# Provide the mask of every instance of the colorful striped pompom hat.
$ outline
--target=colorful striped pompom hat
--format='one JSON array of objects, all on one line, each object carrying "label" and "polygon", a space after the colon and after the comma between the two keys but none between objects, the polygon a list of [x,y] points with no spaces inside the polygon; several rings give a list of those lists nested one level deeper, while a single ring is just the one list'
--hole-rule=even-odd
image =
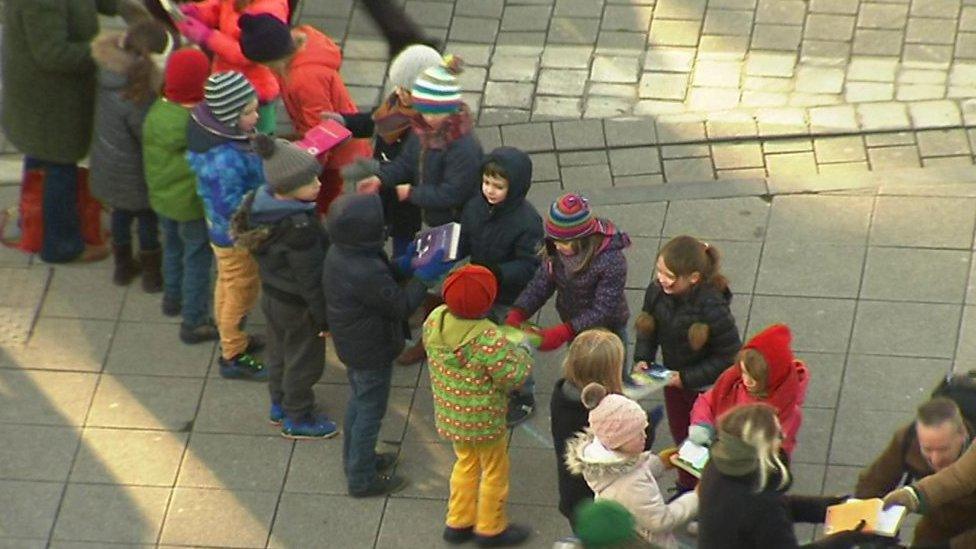
[{"label": "colorful striped pompom hat", "polygon": [[460,85],[457,78],[461,71],[461,59],[450,55],[445,57],[442,64],[428,68],[415,79],[411,91],[413,108],[421,114],[452,114],[460,111],[463,104]]},{"label": "colorful striped pompom hat", "polygon": [[596,232],[602,232],[599,219],[593,216],[586,199],[577,193],[566,193],[553,202],[546,216],[545,223],[545,232],[548,237],[557,240],[570,240],[587,236]]}]

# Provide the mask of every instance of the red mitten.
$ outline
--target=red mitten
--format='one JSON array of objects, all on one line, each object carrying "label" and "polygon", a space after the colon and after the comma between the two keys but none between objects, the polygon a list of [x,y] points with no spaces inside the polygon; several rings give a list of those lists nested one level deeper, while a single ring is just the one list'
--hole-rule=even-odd
[{"label": "red mitten", "polygon": [[505,320],[505,324],[512,327],[516,328],[520,328],[523,323],[528,319],[524,311],[518,308],[512,308],[509,312]]},{"label": "red mitten", "polygon": [[539,347],[540,351],[549,351],[557,349],[572,339],[573,335],[573,331],[569,323],[565,323],[542,330],[542,341]]}]

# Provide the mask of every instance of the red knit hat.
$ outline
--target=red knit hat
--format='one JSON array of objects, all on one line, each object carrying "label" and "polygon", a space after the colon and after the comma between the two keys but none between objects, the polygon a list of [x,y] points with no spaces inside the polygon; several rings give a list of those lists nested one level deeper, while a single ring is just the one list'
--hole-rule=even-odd
[{"label": "red knit hat", "polygon": [[452,272],[445,280],[442,287],[442,295],[450,312],[459,318],[473,319],[485,317],[494,302],[497,292],[497,282],[491,271],[485,267],[480,265],[469,264]]},{"label": "red knit hat", "polygon": [[166,99],[176,103],[198,103],[204,99],[204,86],[210,73],[210,66],[209,59],[200,49],[187,47],[173,52],[167,61],[164,76],[164,87],[163,94]]},{"label": "red knit hat", "polygon": [[772,388],[778,387],[793,369],[794,357],[791,347],[792,336],[789,327],[783,324],[776,324],[768,327],[753,337],[744,345],[742,349],[754,349],[762,355],[768,367],[767,387]]}]

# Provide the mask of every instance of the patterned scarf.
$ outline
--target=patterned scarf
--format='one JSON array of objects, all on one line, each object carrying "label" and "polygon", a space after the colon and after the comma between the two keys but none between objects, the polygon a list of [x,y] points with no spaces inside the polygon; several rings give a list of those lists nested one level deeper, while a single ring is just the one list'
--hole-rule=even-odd
[{"label": "patterned scarf", "polygon": [[387,144],[395,143],[411,128],[415,120],[420,119],[420,115],[411,106],[401,103],[396,93],[391,93],[385,101],[374,110],[372,117],[374,122],[376,134]]},{"label": "patterned scarf", "polygon": [[431,127],[420,117],[414,120],[413,129],[419,138],[423,149],[444,149],[451,143],[473,131],[473,124],[470,112],[466,105],[462,105],[461,111],[451,115],[436,129]]}]

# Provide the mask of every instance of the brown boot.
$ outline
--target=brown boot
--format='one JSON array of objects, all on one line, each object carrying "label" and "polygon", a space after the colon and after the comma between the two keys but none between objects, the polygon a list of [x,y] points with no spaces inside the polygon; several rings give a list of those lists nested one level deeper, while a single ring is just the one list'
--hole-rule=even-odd
[{"label": "brown boot", "polygon": [[[115,265],[113,276],[113,281],[116,285],[125,286],[129,284],[140,273],[140,265],[133,257],[131,243],[124,245],[113,245],[112,249],[113,251]],[[88,251],[88,245],[82,255],[83,257]]]},{"label": "brown boot", "polygon": [[147,293],[157,293],[162,291],[163,287],[163,281],[161,271],[162,249],[155,249],[157,250],[140,251],[139,256],[143,271],[142,278],[142,288]]},{"label": "brown boot", "polygon": [[403,350],[399,356],[394,360],[398,365],[405,366],[416,364],[426,359],[426,352],[421,339],[416,344]]}]

